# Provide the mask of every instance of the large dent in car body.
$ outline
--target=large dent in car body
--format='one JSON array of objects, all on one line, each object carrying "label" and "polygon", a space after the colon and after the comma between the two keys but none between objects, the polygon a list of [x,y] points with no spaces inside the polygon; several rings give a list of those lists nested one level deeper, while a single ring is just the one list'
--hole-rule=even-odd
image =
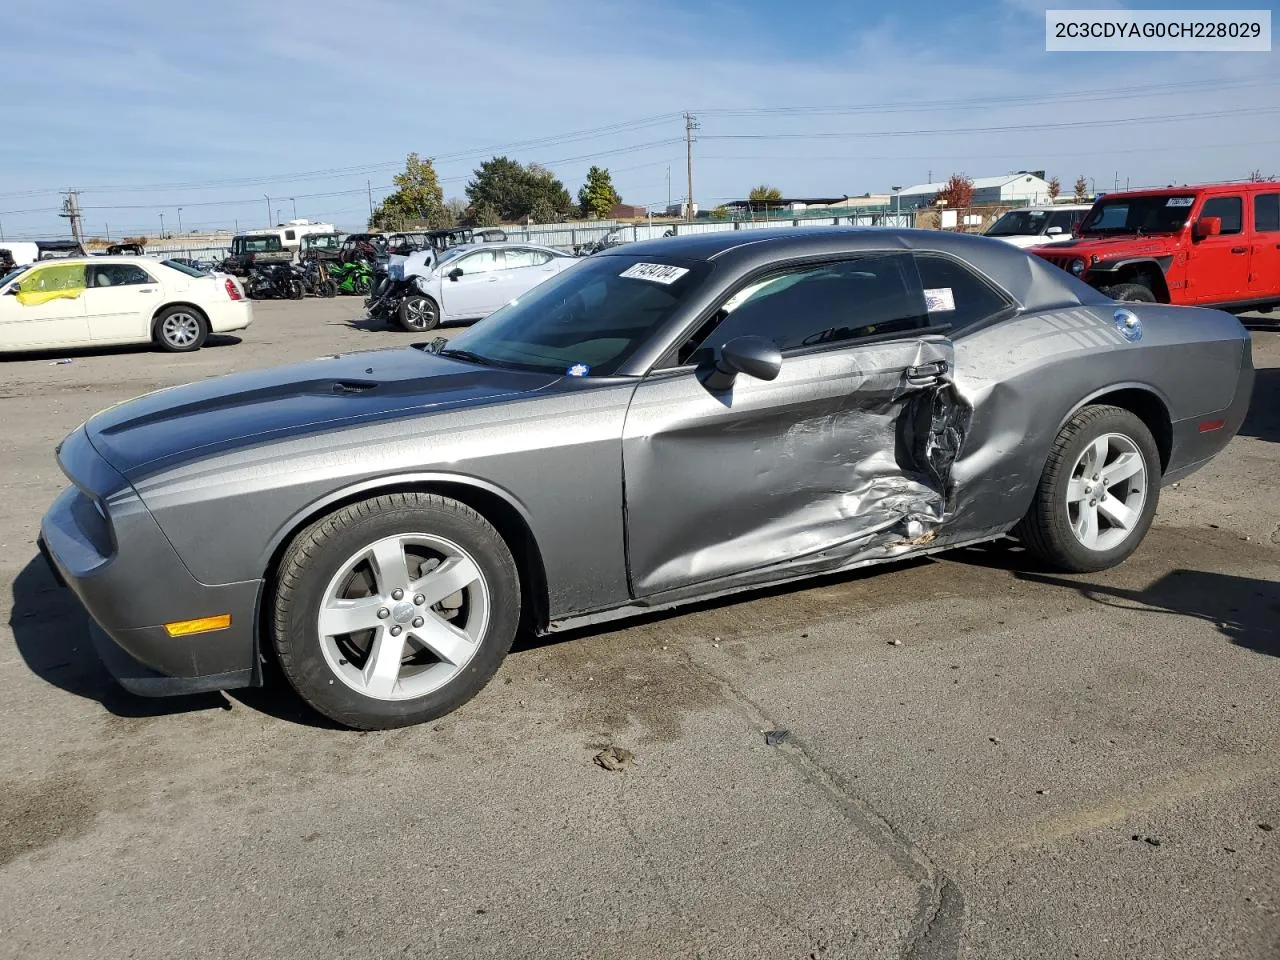
[{"label": "large dent in car body", "polygon": [[[639,598],[729,577],[770,579],[791,569],[836,569],[869,557],[893,556],[934,540],[944,528],[952,511],[951,466],[963,447],[971,410],[950,381],[952,349],[946,340],[921,340],[786,360],[780,381],[768,385],[740,377],[727,410],[717,411],[697,395],[683,398],[674,390],[634,401],[625,444],[630,559],[634,594]],[[659,506],[651,486],[665,480],[693,492],[691,502]],[[944,361],[946,372],[927,384],[908,383],[904,370]],[[702,486],[680,481],[693,457],[710,465]],[[645,407],[662,401],[668,405],[658,413]],[[733,497],[721,495],[722,487],[732,484]]]}]

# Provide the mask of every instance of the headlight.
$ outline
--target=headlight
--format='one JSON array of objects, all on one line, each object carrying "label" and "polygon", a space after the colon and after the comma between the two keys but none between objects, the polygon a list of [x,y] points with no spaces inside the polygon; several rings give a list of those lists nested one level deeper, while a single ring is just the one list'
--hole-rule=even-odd
[{"label": "headlight", "polygon": [[429,280],[425,277],[419,276],[413,277],[413,283],[416,289],[421,293],[426,294],[430,292]]},{"label": "headlight", "polygon": [[1086,265],[1084,259],[1076,258],[1070,263],[1070,270],[1074,275],[1078,276],[1083,273]]}]

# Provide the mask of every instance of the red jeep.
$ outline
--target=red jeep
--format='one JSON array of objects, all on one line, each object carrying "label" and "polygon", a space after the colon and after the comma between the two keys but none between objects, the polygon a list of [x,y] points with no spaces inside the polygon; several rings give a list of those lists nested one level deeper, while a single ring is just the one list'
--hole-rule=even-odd
[{"label": "red jeep", "polygon": [[1078,277],[1118,300],[1211,306],[1237,313],[1280,306],[1280,183],[1256,182],[1121,192],[1100,196],[1079,226],[1075,239],[1028,250]]}]

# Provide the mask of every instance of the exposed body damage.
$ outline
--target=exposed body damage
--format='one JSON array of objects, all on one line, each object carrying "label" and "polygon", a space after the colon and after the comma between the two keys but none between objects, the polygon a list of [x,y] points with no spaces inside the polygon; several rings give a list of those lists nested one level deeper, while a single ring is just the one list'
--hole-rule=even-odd
[{"label": "exposed body damage", "polygon": [[[638,336],[625,316],[606,329],[564,338],[567,360],[554,336],[539,347],[555,363],[527,364],[415,348],[346,355],[281,369],[244,373],[163,391],[101,412],[63,443],[59,461],[75,484],[48,513],[41,531],[55,564],[113,642],[158,680],[181,679],[187,690],[258,682],[263,620],[282,556],[302,530],[347,505],[386,493],[427,492],[465,504],[489,521],[513,549],[534,630],[546,632],[999,537],[1026,515],[1058,432],[1079,408],[1100,398],[1141,415],[1158,441],[1165,483],[1195,469],[1222,448],[1242,422],[1252,380],[1247,336],[1233,316],[1206,310],[1134,304],[1129,323],[1117,304],[1050,265],[998,241],[936,232],[811,229],[655,241],[602,252],[525,296],[523,310],[556,285],[595,275],[644,295],[653,318]],[[930,314],[898,332],[873,325],[865,337],[825,326],[815,343],[782,350],[772,375],[714,378],[685,346],[702,342],[720,358],[728,346],[715,338],[729,301],[767,271],[875,256],[912,260],[919,253],[956,260],[999,291],[999,310],[958,327]],[[230,627],[185,642],[166,637],[162,624],[232,609]],[[465,344],[502,324],[512,304],[452,342]],[[597,358],[628,335],[639,337],[616,362]],[[659,304],[655,290],[669,282],[679,294]]]}]

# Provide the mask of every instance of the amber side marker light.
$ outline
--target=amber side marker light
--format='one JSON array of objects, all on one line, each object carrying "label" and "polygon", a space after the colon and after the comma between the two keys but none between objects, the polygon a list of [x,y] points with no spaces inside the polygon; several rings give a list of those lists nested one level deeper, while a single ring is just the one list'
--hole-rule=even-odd
[{"label": "amber side marker light", "polygon": [[1206,421],[1199,423],[1199,433],[1210,432],[1223,429],[1225,425],[1225,420],[1219,419],[1218,420]]},{"label": "amber side marker light", "polygon": [[226,614],[168,623],[163,626],[170,637],[176,637],[216,631],[229,628],[231,624],[231,614]]}]

